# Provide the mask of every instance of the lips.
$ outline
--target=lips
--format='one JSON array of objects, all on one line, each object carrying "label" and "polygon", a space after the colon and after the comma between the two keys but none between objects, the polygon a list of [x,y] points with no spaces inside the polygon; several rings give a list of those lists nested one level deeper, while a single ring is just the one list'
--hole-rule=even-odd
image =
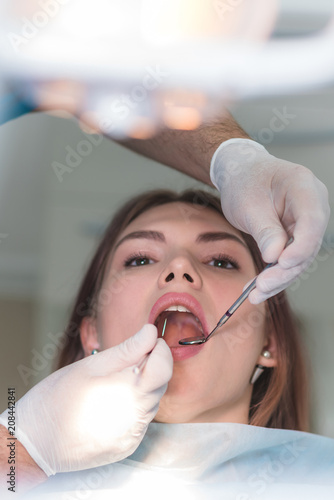
[{"label": "lips", "polygon": [[196,346],[182,346],[177,342],[182,338],[201,335],[206,336],[209,330],[203,310],[199,302],[193,297],[186,293],[174,293],[170,292],[162,296],[154,305],[150,313],[148,322],[157,325],[160,338],[162,336],[163,324],[167,317],[166,329],[164,339],[169,346],[172,352],[174,360],[182,360],[193,356],[202,349],[204,344]]}]

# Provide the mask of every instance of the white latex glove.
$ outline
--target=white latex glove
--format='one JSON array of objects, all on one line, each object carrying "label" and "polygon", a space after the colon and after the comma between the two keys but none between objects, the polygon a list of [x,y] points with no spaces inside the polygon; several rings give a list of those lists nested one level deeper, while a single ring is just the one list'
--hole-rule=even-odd
[{"label": "white latex glove", "polygon": [[[259,247],[264,261],[268,263],[278,260],[278,264],[262,273],[257,280],[256,287],[249,296],[250,303],[259,303],[283,290],[290,284],[307,268],[319,251],[330,214],[327,188],[310,170],[300,165],[271,156],[264,147],[254,141],[246,139],[231,139],[221,144],[212,158],[210,173],[212,182],[220,192],[223,212],[229,222],[236,228],[253,236]],[[291,235],[295,239],[285,250],[284,248]]]},{"label": "white latex glove", "polygon": [[[145,325],[138,333],[119,345],[78,361],[55,372],[36,385],[16,403],[16,430],[15,435],[35,461],[48,476],[60,472],[80,470],[103,465],[121,460],[134,452],[143,438],[147,428],[157,412],[160,400],[166,390],[168,382],[172,375],[173,362],[171,352],[163,339],[157,339],[157,328],[153,325]],[[136,375],[133,369],[151,350],[146,363],[140,374]],[[1,415],[0,422],[7,427],[6,411]]]}]

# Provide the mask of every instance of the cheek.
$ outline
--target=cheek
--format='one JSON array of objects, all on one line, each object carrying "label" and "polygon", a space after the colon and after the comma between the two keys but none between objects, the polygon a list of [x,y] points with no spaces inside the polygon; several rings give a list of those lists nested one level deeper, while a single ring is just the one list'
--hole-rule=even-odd
[{"label": "cheek", "polygon": [[246,301],[235,313],[229,321],[221,328],[220,332],[217,336],[217,342],[219,338],[220,348],[230,360],[236,363],[240,363],[240,366],[251,366],[255,365],[258,357],[261,352],[266,334],[266,307],[262,304],[255,306]]},{"label": "cheek", "polygon": [[97,324],[99,337],[101,344],[101,348],[104,349],[118,345],[133,335],[142,328],[145,322],[144,313],[145,309],[144,306],[146,294],[144,284],[141,285],[128,279],[122,281],[118,279],[104,285],[101,290],[98,303]]},{"label": "cheek", "polygon": [[[212,337],[210,349],[207,353],[207,357],[210,361],[206,363],[207,368],[204,375],[206,390],[210,390],[216,398],[238,398],[243,396],[250,386],[249,381],[262,349],[265,337],[264,307],[252,306],[247,308],[240,317],[231,318],[216,337]],[[218,379],[221,383],[217,384]]]},{"label": "cheek", "polygon": [[[208,294],[212,299],[216,307],[222,315],[238,298],[241,294],[246,283],[251,280],[254,276],[255,271],[250,270],[248,273],[231,271],[230,275],[228,271],[218,271],[217,269],[216,273],[211,272],[205,281],[208,289]],[[247,299],[240,307],[244,309],[247,303],[251,305]]]}]

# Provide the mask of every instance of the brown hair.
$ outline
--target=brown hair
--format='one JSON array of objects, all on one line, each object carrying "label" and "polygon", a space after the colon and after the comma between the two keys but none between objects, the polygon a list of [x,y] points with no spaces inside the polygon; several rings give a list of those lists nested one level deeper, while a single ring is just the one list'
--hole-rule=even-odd
[{"label": "brown hair", "polygon": [[[308,398],[307,381],[304,356],[296,321],[288,304],[285,291],[266,301],[266,321],[276,337],[277,349],[277,367],[267,369],[254,384],[249,414],[249,423],[258,426],[308,431]],[[100,290],[111,250],[122,231],[138,216],[149,209],[172,202],[181,202],[190,204],[198,210],[202,207],[213,209],[223,216],[219,198],[208,192],[199,190],[188,190],[180,193],[164,190],[156,190],[136,196],[119,209],[108,226],[87,271],[80,288],[65,333],[64,340],[59,357],[57,369],[85,357],[80,338],[80,327],[83,317],[94,315],[97,295]],[[255,240],[250,235],[240,232],[250,251],[257,271],[261,271],[265,266]]]}]

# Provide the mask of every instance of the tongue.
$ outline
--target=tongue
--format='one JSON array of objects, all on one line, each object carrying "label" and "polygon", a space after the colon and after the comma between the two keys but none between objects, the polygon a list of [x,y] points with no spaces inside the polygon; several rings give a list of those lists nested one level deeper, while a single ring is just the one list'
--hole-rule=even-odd
[{"label": "tongue", "polygon": [[161,314],[156,325],[158,329],[158,336],[162,338],[163,325],[167,317],[167,321],[163,338],[170,347],[174,347],[179,346],[178,341],[182,338],[198,336],[204,338],[205,336],[201,328],[194,315],[190,313],[174,311],[166,311]]}]

